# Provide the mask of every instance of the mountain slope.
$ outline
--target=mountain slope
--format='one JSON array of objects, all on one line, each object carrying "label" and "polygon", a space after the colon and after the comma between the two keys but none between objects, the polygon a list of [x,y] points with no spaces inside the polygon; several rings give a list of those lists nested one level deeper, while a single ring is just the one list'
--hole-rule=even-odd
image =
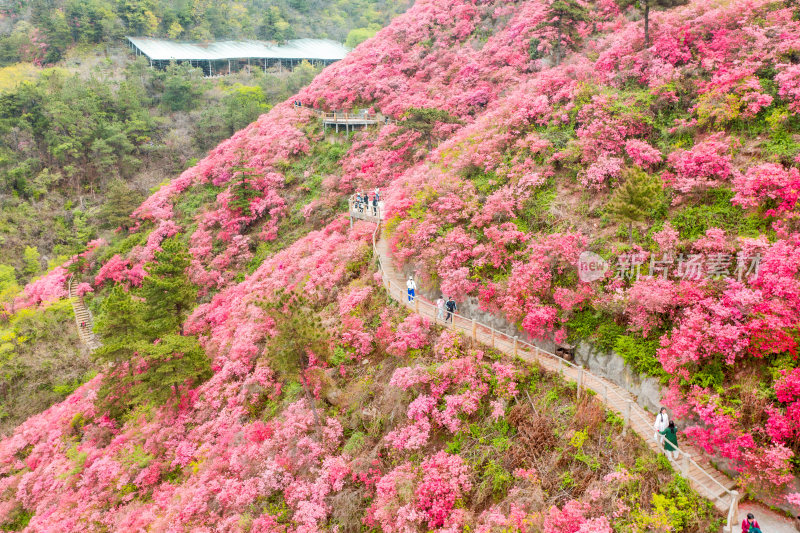
[{"label": "mountain slope", "polygon": [[[164,239],[185,241],[198,304],[182,327],[183,337],[196,337],[211,361],[211,377],[199,386],[179,385],[167,404],[145,403],[123,412],[106,410],[118,387],[158,365],[136,358],[159,349],[137,344],[131,360],[113,366],[60,404],[24,423],[0,445],[3,501],[1,520],[31,530],[195,530],[262,531],[377,528],[393,531],[517,528],[553,532],[666,529],[689,531],[716,530],[718,518],[636,438],[620,439],[618,423],[592,400],[580,402],[558,378],[507,360],[405,313],[383,295],[370,267],[371,224],[347,225],[345,199],[353,191],[382,187],[393,257],[428,289],[455,295],[468,312],[495,312],[542,342],[591,337],[602,348],[616,350],[636,369],[664,379],[667,403],[690,439],[738,469],[744,487],[765,497],[791,492],[798,440],[797,327],[796,140],[798,29],[793,10],[779,2],[700,2],[651,16],[651,46],[644,48],[641,22],[607,2],[590,3],[573,41],[558,44],[576,51],[554,66],[552,15],[546,2],[421,2],[300,92],[303,108],[281,103],[149,198],[134,214],[135,227],[71,268],[93,285],[96,312],[113,319],[111,286],[122,285],[140,300]],[[330,145],[309,105],[338,110],[371,107],[400,118],[407,109],[439,107],[452,116],[427,125],[406,120]],[[656,175],[662,186],[643,217],[618,220],[607,206],[622,183]],[[63,268],[27,287],[17,309],[63,298]],[[586,248],[627,269],[590,283],[580,282],[575,264]],[[669,254],[683,255],[684,273],[663,278],[632,275],[651,264],[669,265]],[[690,253],[715,256],[714,276],[685,274]]]}]

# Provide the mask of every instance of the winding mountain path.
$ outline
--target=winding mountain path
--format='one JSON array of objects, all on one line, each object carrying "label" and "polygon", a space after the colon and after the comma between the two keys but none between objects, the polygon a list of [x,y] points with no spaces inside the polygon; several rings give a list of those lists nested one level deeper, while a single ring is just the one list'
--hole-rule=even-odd
[{"label": "winding mountain path", "polygon": [[93,316],[84,301],[82,296],[78,295],[76,291],[76,286],[72,277],[68,281],[68,293],[73,309],[76,325],[80,340],[87,348],[91,353],[103,345],[99,338],[93,331]]},{"label": "winding mountain path", "polygon": [[[662,451],[662,447],[653,437],[652,415],[639,406],[633,396],[621,387],[553,354],[466,317],[456,314],[453,320],[445,325],[461,332],[480,342],[514,357],[539,364],[547,370],[561,373],[565,379],[577,383],[579,396],[586,390],[592,390],[606,407],[621,416],[625,422],[623,432],[631,430],[637,434],[656,452]],[[738,532],[742,518],[738,507],[740,495],[735,489],[735,482],[714,468],[700,450],[682,443],[678,460],[673,462],[674,467],[686,477],[697,492],[712,502],[726,517],[726,524],[723,528],[724,533]],[[392,261],[388,241],[381,236],[382,206],[377,215],[370,210],[359,211],[351,200],[350,205],[350,219],[360,219],[376,223],[376,227],[373,237],[373,251],[381,272],[384,286],[392,298],[418,314],[437,322],[437,310],[434,304],[420,295],[410,302],[407,296],[405,276],[396,269]],[[756,516],[768,519],[772,527],[764,533],[794,533],[794,529],[786,518],[763,508]]]}]

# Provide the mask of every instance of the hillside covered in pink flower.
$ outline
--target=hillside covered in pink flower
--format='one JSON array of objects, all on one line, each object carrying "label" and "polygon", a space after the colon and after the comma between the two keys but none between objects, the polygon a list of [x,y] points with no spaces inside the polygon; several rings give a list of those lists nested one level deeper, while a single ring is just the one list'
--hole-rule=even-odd
[{"label": "hillside covered in pink flower", "polygon": [[[736,478],[742,494],[798,511],[800,460],[800,6],[779,0],[694,1],[650,14],[648,43],[640,10],[612,0],[422,0],[299,92],[211,151],[205,159],[159,188],[131,215],[135,223],[33,282],[4,307],[6,320],[43,310],[67,296],[64,281],[74,275],[105,346],[94,355],[98,373],[61,402],[25,421],[0,441],[0,526],[23,531],[482,532],[719,531],[722,517],[636,435],[622,433],[622,421],[593,397],[538,367],[511,359],[399,307],[387,296],[373,262],[373,223],[347,219],[347,198],[354,192],[380,188],[385,217],[383,233],[397,267],[415,276],[423,293],[453,295],[465,311],[495,315],[543,346],[586,343],[621,356],[632,371],[661,380],[664,404],[682,429],[681,442],[695,444]],[[380,112],[396,121],[333,138],[312,109]],[[612,266],[603,278],[589,282],[579,279],[579,257],[592,250]],[[571,31],[559,31],[558,4],[572,8]],[[435,108],[437,118],[426,124],[416,118]]]}]

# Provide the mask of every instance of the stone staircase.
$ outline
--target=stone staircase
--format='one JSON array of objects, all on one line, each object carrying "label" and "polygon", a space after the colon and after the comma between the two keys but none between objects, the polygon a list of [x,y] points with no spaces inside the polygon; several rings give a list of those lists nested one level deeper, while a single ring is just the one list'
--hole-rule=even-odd
[{"label": "stone staircase", "polygon": [[72,305],[79,337],[81,341],[91,353],[103,345],[99,338],[93,331],[93,317],[91,312],[85,304],[83,297],[77,294],[76,289],[77,284],[74,281],[73,276],[68,279],[68,294]]}]

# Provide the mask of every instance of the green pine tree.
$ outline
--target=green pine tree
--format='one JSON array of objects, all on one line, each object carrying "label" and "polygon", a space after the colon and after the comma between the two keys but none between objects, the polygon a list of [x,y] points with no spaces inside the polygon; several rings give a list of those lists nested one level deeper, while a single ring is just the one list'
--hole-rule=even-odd
[{"label": "green pine tree", "polygon": [[134,222],[130,215],[141,203],[143,199],[141,194],[133,190],[123,180],[114,180],[109,185],[106,195],[106,199],[99,211],[99,218],[101,221],[101,227],[106,228],[115,228],[120,227],[126,231],[131,227]]},{"label": "green pine tree", "polygon": [[228,204],[230,208],[240,210],[243,215],[249,217],[251,214],[250,203],[252,199],[263,195],[260,191],[252,187],[251,180],[258,175],[254,169],[240,165],[232,168],[233,175],[229,189],[233,197]]},{"label": "green pine tree", "polygon": [[629,236],[629,244],[633,245],[633,225],[644,221],[660,204],[663,193],[662,185],[658,177],[650,175],[637,168],[629,170],[626,174],[626,180],[614,193],[606,208],[609,215],[614,220],[627,224]]},{"label": "green pine tree", "polygon": [[320,421],[312,394],[304,373],[309,363],[309,351],[322,360],[327,360],[329,353],[329,339],[316,311],[308,299],[301,294],[293,292],[283,292],[276,295],[273,301],[263,304],[267,313],[276,323],[277,335],[270,340],[270,361],[273,368],[286,377],[297,376],[313,412],[317,432],[320,432]]},{"label": "green pine tree", "polygon": [[[181,386],[194,387],[210,375],[210,361],[195,337],[182,335],[183,321],[196,303],[197,291],[186,273],[191,260],[187,248],[178,235],[164,240],[153,261],[145,266],[146,273],[141,288],[132,293],[117,285],[103,302],[95,330],[103,339],[103,346],[94,353],[96,357],[113,365],[112,378],[105,382],[99,395],[101,402],[114,417],[119,417],[132,408],[140,405],[161,404],[174,395],[180,401]],[[128,372],[119,372],[121,366],[128,363]]]},{"label": "green pine tree", "polygon": [[149,343],[141,342],[136,345],[139,366],[137,374],[129,374],[121,378],[122,389],[126,390],[124,400],[130,407],[149,403],[162,404],[174,395],[179,401],[181,396],[180,391],[181,386],[195,387],[210,376],[210,361],[195,337],[176,334],[167,334],[155,342]]},{"label": "green pine tree", "polygon": [[439,124],[445,123],[450,124],[461,124],[462,121],[448,112],[443,110],[432,108],[409,108],[403,115],[403,120],[398,123],[400,133],[410,130],[419,132],[426,141],[427,150],[431,151],[432,147],[435,127]]},{"label": "green pine tree", "polygon": [[197,303],[197,289],[191,282],[187,273],[191,258],[186,245],[177,236],[163,240],[161,250],[155,253],[155,261],[144,266],[147,274],[144,278],[139,293],[145,300],[144,327],[153,339],[171,333],[180,333],[184,321],[189,312]]},{"label": "green pine tree", "polygon": [[136,344],[143,339],[142,325],[142,304],[132,298],[131,294],[120,285],[116,285],[101,304],[101,311],[95,323],[94,330],[103,340],[103,345],[92,354],[95,358],[104,362],[109,362],[116,366],[132,359],[135,352]]},{"label": "green pine tree", "polygon": [[553,0],[549,7],[548,14],[545,22],[540,26],[552,26],[556,32],[556,37],[553,49],[554,55],[554,62],[556,66],[560,64],[564,56],[563,47],[565,39],[574,45],[580,41],[580,36],[577,30],[577,22],[586,21],[589,19],[588,11],[579,0]]}]

